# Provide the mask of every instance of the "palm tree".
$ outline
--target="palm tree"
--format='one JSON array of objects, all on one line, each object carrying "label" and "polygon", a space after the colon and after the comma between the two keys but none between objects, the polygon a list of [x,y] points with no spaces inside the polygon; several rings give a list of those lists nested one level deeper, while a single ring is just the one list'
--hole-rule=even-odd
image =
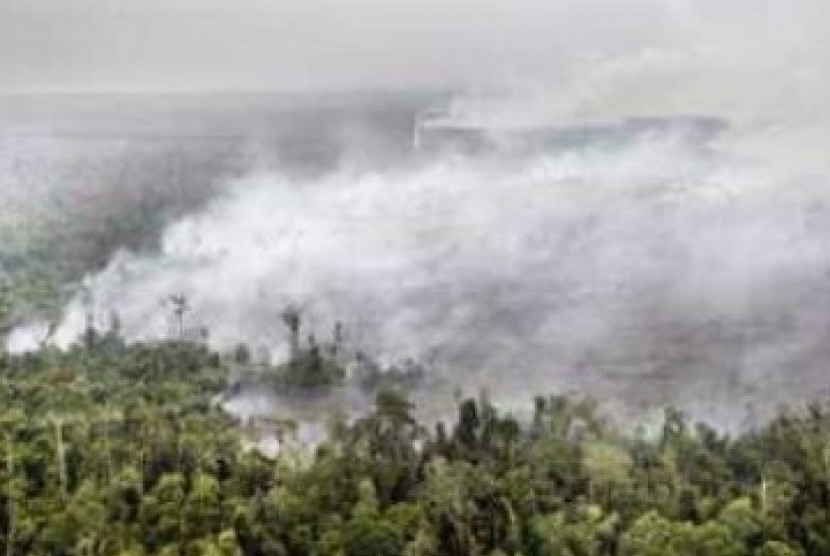
[{"label": "palm tree", "polygon": [[177,322],[178,339],[182,341],[184,334],[184,324],[183,324],[185,315],[190,308],[188,300],[185,294],[181,293],[177,293],[169,296],[168,301],[171,305],[173,314]]}]

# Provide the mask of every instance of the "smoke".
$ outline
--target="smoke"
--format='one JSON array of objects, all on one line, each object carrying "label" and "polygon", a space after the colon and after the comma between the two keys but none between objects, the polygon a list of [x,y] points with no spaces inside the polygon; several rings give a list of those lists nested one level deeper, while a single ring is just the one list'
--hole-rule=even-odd
[{"label": "smoke", "polygon": [[[100,311],[118,310],[130,338],[158,338],[170,334],[170,317],[159,304],[172,292],[187,292],[193,309],[188,322],[208,325],[213,343],[227,348],[240,341],[274,346],[285,340],[279,312],[288,304],[301,306],[318,333],[341,319],[360,345],[382,355],[430,360],[468,385],[477,383],[495,390],[541,391],[576,386],[597,391],[625,389],[624,396],[701,396],[714,390],[738,396],[755,386],[776,384],[775,395],[820,386],[829,313],[826,298],[828,199],[820,181],[759,182],[760,161],[733,161],[694,147],[669,133],[643,137],[617,148],[595,147],[516,160],[459,158],[430,163],[418,170],[376,174],[337,174],[313,183],[294,183],[269,174],[241,180],[207,210],[178,222],[165,232],[160,256],[118,255],[104,272],[89,277],[87,285]],[[66,343],[76,337],[84,324],[85,305],[80,299],[71,305],[55,340]],[[790,367],[799,369],[795,378],[783,374]]]},{"label": "smoke", "polygon": [[[424,100],[416,95],[403,95],[392,102],[385,98],[344,96],[241,95],[231,98],[207,95],[181,97],[117,97],[75,96],[16,97],[0,99],[0,284],[14,295],[14,310],[0,316],[0,328],[39,316],[54,320],[85,274],[101,271],[119,248],[136,253],[156,252],[166,226],[203,208],[233,177],[248,174],[257,168],[279,166],[287,176],[318,176],[332,170],[345,151],[356,166],[394,160],[402,140],[409,143],[411,111]],[[374,120],[391,120],[381,141],[371,126]]]},{"label": "smoke", "polygon": [[4,296],[10,294],[10,310],[0,315],[0,329],[37,316],[55,319],[85,273],[98,271],[106,267],[115,248],[128,248],[138,253],[154,250],[165,226],[203,206],[225,175],[229,175],[228,161],[234,156],[226,148],[206,142],[184,144],[161,140],[144,141],[133,138],[44,134],[14,134],[0,134],[0,280]]},{"label": "smoke", "polygon": [[[298,177],[271,170],[227,181],[222,196],[165,229],[157,255],[120,251],[102,272],[88,275],[86,285],[98,314],[117,310],[130,339],[160,338],[170,334],[170,317],[159,303],[173,292],[184,292],[190,300],[189,326],[208,326],[212,344],[226,349],[241,341],[279,349],[286,340],[279,313],[288,305],[300,306],[309,330],[322,334],[342,320],[353,344],[384,358],[415,357],[465,388],[485,387],[502,400],[572,387],[632,407],[675,402],[723,421],[734,420],[746,401],[768,406],[816,394],[830,386],[825,370],[830,322],[828,238],[830,230],[830,169],[823,149],[830,137],[827,42],[816,19],[827,14],[816,2],[766,3],[759,17],[738,24],[750,12],[739,9],[720,26],[704,22],[714,3],[689,12],[687,3],[675,2],[677,21],[658,42],[616,57],[577,58],[557,73],[555,83],[536,79],[504,90],[460,97],[443,118],[423,127],[440,141],[453,132],[483,137],[490,146],[461,154],[438,149],[405,166],[354,169],[347,164],[323,176]],[[68,306],[54,341],[69,343],[81,333],[89,303],[81,295]],[[716,134],[698,134],[697,120],[680,116],[711,117],[727,127]],[[26,329],[11,338],[17,348],[25,347]],[[533,139],[517,148],[515,141],[531,131]]]}]

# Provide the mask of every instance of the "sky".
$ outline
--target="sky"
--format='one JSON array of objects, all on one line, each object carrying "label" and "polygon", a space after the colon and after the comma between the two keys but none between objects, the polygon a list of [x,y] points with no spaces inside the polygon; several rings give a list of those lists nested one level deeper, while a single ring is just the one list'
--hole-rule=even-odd
[{"label": "sky", "polygon": [[[662,40],[679,16],[682,20],[685,0],[149,0],[0,0],[0,92],[90,92],[240,91],[326,89],[387,89],[477,87],[523,79],[528,75],[554,75],[565,62],[579,57],[602,56]],[[709,16],[717,18],[730,11],[729,1],[700,0],[693,4],[716,6]],[[752,5],[776,4],[776,0],[759,0]]]},{"label": "sky", "polygon": [[0,0],[0,92],[97,92],[240,91],[486,87],[531,79],[555,80],[562,69],[586,59],[625,55],[668,45],[689,45],[712,37],[751,36],[761,49],[780,33],[790,36],[823,35],[830,15],[826,0],[139,0]]}]

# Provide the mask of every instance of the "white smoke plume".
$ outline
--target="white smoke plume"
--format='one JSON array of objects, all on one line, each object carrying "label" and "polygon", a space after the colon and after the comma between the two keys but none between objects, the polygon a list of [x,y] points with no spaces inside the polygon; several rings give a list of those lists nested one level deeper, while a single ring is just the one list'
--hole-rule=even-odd
[{"label": "white smoke plume", "polygon": [[[478,128],[496,138],[537,127],[618,126],[629,117],[707,116],[721,119],[729,128],[708,140],[695,137],[684,126],[649,127],[609,141],[597,127],[587,141],[505,154],[497,148],[462,155],[441,153],[404,168],[336,172],[310,180],[286,178],[277,171],[256,173],[227,184],[226,193],[207,208],[166,229],[159,255],[118,254],[103,272],[89,276],[86,283],[98,312],[118,311],[129,338],[158,338],[169,334],[170,318],[159,303],[173,292],[185,292],[193,309],[187,321],[208,327],[213,344],[228,348],[241,341],[278,348],[285,340],[279,313],[288,305],[301,306],[312,330],[323,335],[335,321],[342,321],[357,345],[389,358],[412,356],[429,362],[459,384],[486,386],[496,395],[510,397],[574,387],[631,404],[683,403],[730,417],[742,401],[783,402],[827,388],[830,323],[830,165],[825,151],[830,135],[830,85],[826,9],[818,2],[769,2],[752,18],[744,3],[716,25],[705,19],[730,4],[671,2],[676,20],[661,39],[617,58],[575,59],[550,82],[462,99],[435,128]],[[81,297],[69,305],[54,340],[70,343],[83,329],[86,306]],[[23,330],[12,338],[22,348]]]}]

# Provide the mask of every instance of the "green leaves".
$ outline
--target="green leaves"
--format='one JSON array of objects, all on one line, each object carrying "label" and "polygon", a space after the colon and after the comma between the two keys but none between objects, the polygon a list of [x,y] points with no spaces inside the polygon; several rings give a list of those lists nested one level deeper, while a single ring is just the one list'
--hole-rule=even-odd
[{"label": "green leaves", "polygon": [[[244,430],[211,402],[227,385],[227,367],[207,348],[187,344],[125,345],[114,351],[99,342],[66,350],[50,349],[24,357],[5,356],[0,367],[0,542],[5,554],[105,555],[290,556],[826,556],[830,547],[830,417],[823,406],[783,414],[760,430],[730,439],[703,425],[691,425],[681,413],[669,410],[659,439],[634,438],[613,428],[592,402],[558,396],[536,399],[534,416],[526,422],[502,411],[485,398],[462,401],[455,423],[437,425],[432,435],[416,420],[417,407],[395,390],[380,389],[371,410],[356,419],[339,421],[331,438],[303,458],[284,452],[273,458],[243,447]],[[270,427],[291,435],[292,422],[263,419]]]}]

